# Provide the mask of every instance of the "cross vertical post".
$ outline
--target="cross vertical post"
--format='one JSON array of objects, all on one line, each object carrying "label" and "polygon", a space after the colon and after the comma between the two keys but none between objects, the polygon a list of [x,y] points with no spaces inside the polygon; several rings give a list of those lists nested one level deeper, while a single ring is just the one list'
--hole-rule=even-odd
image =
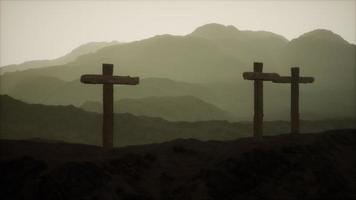
[{"label": "cross vertical post", "polygon": [[[253,131],[254,137],[260,138],[263,134],[263,80],[256,79],[255,81],[254,79],[254,122]],[[254,62],[254,72],[262,73],[263,69],[263,63],[258,62]]]},{"label": "cross vertical post", "polygon": [[[109,147],[109,148],[113,147],[113,84],[108,83],[104,83],[103,86],[103,116],[102,133],[103,131],[102,139],[102,143],[104,147]],[[103,64],[102,69],[102,74],[105,76],[112,76],[113,74],[113,65],[111,64]]]},{"label": "cross vertical post", "polygon": [[292,68],[291,69],[291,111],[290,115],[291,119],[291,133],[294,134],[298,134],[300,130],[299,129],[299,67],[294,67]]}]

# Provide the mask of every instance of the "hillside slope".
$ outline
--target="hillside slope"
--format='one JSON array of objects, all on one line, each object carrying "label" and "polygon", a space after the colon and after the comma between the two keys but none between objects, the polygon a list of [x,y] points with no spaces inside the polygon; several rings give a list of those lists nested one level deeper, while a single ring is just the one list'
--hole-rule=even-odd
[{"label": "hillside slope", "polygon": [[[114,113],[129,113],[140,116],[157,117],[167,120],[172,121],[196,121],[219,120],[228,120],[232,117],[227,112],[213,105],[203,101],[202,100],[192,96],[178,96],[174,97],[149,97],[137,99],[124,99],[114,102]],[[79,107],[82,109],[88,111],[102,113],[102,104],[98,102],[86,102]]]},{"label": "hillside slope", "polygon": [[267,137],[262,140],[257,140],[250,138],[226,142],[186,140],[177,140],[160,144],[137,146],[107,150],[93,146],[57,142],[0,140],[0,169],[1,199],[8,199],[119,199],[157,200],[176,199],[191,199],[198,200],[209,199],[224,200],[247,199],[356,199],[356,130],[336,130],[317,134],[306,134],[295,136],[281,136]]},{"label": "hillside slope", "polygon": [[[60,140],[69,142],[101,145],[101,131],[102,115],[100,114],[89,112],[70,106],[48,106],[37,104],[27,104],[7,96],[0,96],[0,103],[1,107],[0,112],[0,137],[10,139],[20,139],[39,138],[53,140]],[[228,140],[246,136],[250,125],[246,123],[230,123],[226,121],[185,122],[171,122],[158,118],[143,117],[130,114],[115,114],[114,123],[114,142],[116,146],[121,146],[151,143],[167,141],[179,138],[194,138],[204,140],[214,139],[219,140]]]},{"label": "hillside slope", "polygon": [[[3,80],[3,84],[0,89],[8,95],[26,102],[33,103],[39,103],[47,105],[72,105],[79,106],[87,101],[102,101],[102,87],[99,85],[89,85],[81,83],[78,79],[68,82],[52,77],[42,76],[36,77],[18,77],[22,80],[13,81],[17,77],[9,77]],[[135,86],[117,85],[115,87],[114,97],[116,100],[126,98],[135,98],[158,97],[168,96],[172,97],[179,96],[194,96],[198,98],[204,99],[210,102],[215,99],[214,94],[208,88],[196,83],[190,83],[175,81],[164,78],[144,78],[140,80],[140,84]]]},{"label": "hillside slope", "polygon": [[[37,104],[27,104],[7,96],[0,96],[0,138],[7,139],[24,139],[39,138],[47,140],[58,140],[75,143],[80,143],[97,145],[101,145],[101,134],[102,118],[101,114],[84,111],[73,106],[48,106]],[[229,140],[251,136],[252,130],[252,124],[249,122],[237,122],[233,123],[226,121],[208,121],[186,122],[171,122],[158,118],[146,117],[129,114],[115,114],[114,119],[114,142],[115,146],[122,146],[162,142],[180,138],[190,138],[202,140]],[[301,132],[316,132],[326,130],[346,128],[355,128],[355,119],[340,119],[336,120],[331,119],[320,121],[301,121]],[[288,121],[273,121],[264,123],[264,135],[288,133],[290,125]]]}]

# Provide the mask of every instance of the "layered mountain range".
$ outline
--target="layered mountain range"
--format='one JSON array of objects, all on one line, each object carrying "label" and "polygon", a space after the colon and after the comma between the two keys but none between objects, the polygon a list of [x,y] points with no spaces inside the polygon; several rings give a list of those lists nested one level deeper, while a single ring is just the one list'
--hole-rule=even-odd
[{"label": "layered mountain range", "polygon": [[[229,113],[228,113],[211,104],[205,102],[193,96],[181,96],[171,97],[149,97],[137,99],[122,99],[114,102],[115,113],[129,113],[140,116],[158,117],[164,119],[172,121],[202,121],[213,120],[230,119]],[[93,112],[102,113],[102,104],[98,102],[86,102],[80,106],[82,109]]]},{"label": "layered mountain range", "polygon": [[[313,76],[316,80],[314,84],[300,85],[301,99],[301,115],[303,119],[317,119],[355,117],[355,80],[356,48],[354,44],[350,44],[338,35],[328,30],[316,30],[306,33],[295,39],[289,41],[284,37],[274,33],[262,31],[243,31],[231,26],[226,26],[218,24],[207,24],[196,29],[192,33],[185,36],[161,35],[138,41],[126,43],[92,43],[82,46],[65,56],[56,60],[29,62],[18,65],[3,67],[0,79],[1,85],[0,92],[14,97],[29,103],[38,103],[50,105],[72,105],[79,106],[89,101],[99,102],[101,98],[101,87],[81,84],[78,80],[82,74],[95,73],[101,73],[101,63],[111,63],[115,65],[114,74],[139,76],[142,80],[139,86],[118,86],[115,90],[115,100],[130,99],[145,105],[148,97],[177,98],[176,102],[183,96],[190,96],[200,99],[203,104],[210,104],[220,110],[229,114],[213,118],[214,113],[200,111],[199,115],[210,115],[209,119],[245,120],[252,119],[253,99],[253,82],[242,80],[242,73],[246,71],[252,71],[254,61],[264,62],[264,71],[289,75],[290,67],[299,66],[301,70],[301,76]],[[265,118],[269,120],[289,118],[289,85],[265,83]],[[188,101],[184,109],[176,107],[171,108],[172,112],[195,112],[192,101]],[[153,110],[147,116],[159,116],[159,109]],[[160,98],[155,98],[156,104],[160,105]]]}]

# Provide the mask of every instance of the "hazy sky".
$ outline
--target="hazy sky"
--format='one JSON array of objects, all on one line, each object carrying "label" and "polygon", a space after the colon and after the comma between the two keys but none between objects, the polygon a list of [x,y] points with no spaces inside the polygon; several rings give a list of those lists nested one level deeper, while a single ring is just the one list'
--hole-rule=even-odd
[{"label": "hazy sky", "polygon": [[319,28],[329,29],[340,35],[349,42],[355,43],[356,39],[356,0],[314,1],[201,1],[60,1],[6,1],[0,0],[0,66],[21,63],[25,61],[37,59],[52,59],[63,55],[81,44],[93,41],[110,41],[114,40],[126,42],[150,37],[159,34],[169,34],[184,35],[193,31],[197,27],[209,23],[218,23],[235,26],[241,30],[268,30],[282,35],[289,39],[293,39],[306,32]]}]

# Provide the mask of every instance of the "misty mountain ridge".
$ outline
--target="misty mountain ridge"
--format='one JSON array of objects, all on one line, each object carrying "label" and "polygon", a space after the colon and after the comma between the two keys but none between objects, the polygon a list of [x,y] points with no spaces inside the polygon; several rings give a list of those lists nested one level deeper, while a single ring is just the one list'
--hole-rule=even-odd
[{"label": "misty mountain ridge", "polygon": [[191,36],[202,37],[208,39],[228,39],[249,40],[259,39],[272,38],[277,38],[286,43],[288,42],[288,39],[287,39],[283,36],[272,32],[264,31],[239,30],[234,26],[230,25],[226,26],[221,24],[213,23],[209,24],[207,24],[199,27],[189,34]]},{"label": "misty mountain ridge", "polygon": [[14,64],[3,66],[0,69],[0,75],[7,72],[12,72],[24,70],[29,69],[44,67],[59,65],[61,65],[69,63],[73,61],[78,57],[85,54],[93,53],[102,48],[113,45],[120,44],[120,43],[116,41],[111,41],[113,42],[91,42],[84,44],[81,45],[65,55],[55,59],[49,60],[39,60],[27,61],[23,63],[19,64]]},{"label": "misty mountain ridge", "polygon": [[[231,25],[226,26],[221,24],[213,23],[201,26],[197,28],[191,33],[185,36],[176,36],[167,34],[163,35],[158,35],[151,38],[144,39],[139,41],[130,42],[127,44],[134,44],[146,41],[155,41],[156,39],[181,38],[186,38],[190,36],[208,39],[237,39],[243,41],[243,40],[266,39],[277,38],[283,43],[287,44],[289,41],[283,36],[272,32],[264,31],[258,31],[240,30],[235,27]],[[115,41],[112,42],[90,42],[82,45],[74,49],[69,53],[57,59],[51,60],[29,61],[19,65],[14,65],[3,66],[3,69],[11,67],[12,69],[16,66],[17,70],[23,70],[28,69],[26,65],[32,66],[28,68],[35,68],[37,62],[44,62],[38,65],[46,66],[46,62],[50,62],[50,65],[60,65],[68,63],[76,59],[81,56],[89,53],[93,53],[97,51],[106,47],[112,47],[113,50],[116,46],[122,44]],[[333,32],[329,30],[323,29],[317,29],[312,31],[305,33],[296,38],[291,41],[307,38],[321,39],[325,39],[337,41],[342,41],[345,43],[349,43],[340,36]],[[3,70],[2,73],[7,71]]]},{"label": "misty mountain ridge", "polygon": [[[152,96],[154,97],[148,97],[137,99],[123,99],[114,102],[114,113],[130,113],[139,116],[158,117],[170,121],[196,121],[219,120],[228,120],[232,117],[226,112],[212,104],[207,103],[198,98],[191,96],[166,96],[158,97]],[[98,102],[86,102],[79,107],[82,109],[88,111],[102,113],[102,104]]]},{"label": "misty mountain ridge", "polygon": [[333,41],[346,44],[350,44],[339,35],[329,30],[325,29],[317,29],[303,34],[297,38],[296,38],[291,41],[295,40],[302,39],[310,38],[308,39],[315,39],[322,40]]},{"label": "misty mountain ridge", "polygon": [[[102,115],[98,113],[88,112],[73,106],[49,106],[38,104],[28,104],[5,95],[0,95],[1,108],[0,113],[1,124],[0,129],[0,139],[22,139],[41,138],[41,140],[53,140],[74,143],[101,145]],[[186,122],[176,122],[168,121],[155,117],[138,116],[130,114],[120,114],[114,114],[114,140],[115,146],[123,146],[163,142],[181,138],[188,138],[202,140],[221,140],[219,141],[231,140],[243,137],[251,137],[252,129],[252,122],[233,122],[214,120],[208,121]],[[335,129],[355,129],[355,118],[335,119],[313,121],[301,121],[301,132],[317,132]],[[264,124],[264,134],[269,135],[284,134],[289,133],[290,125],[288,121],[266,121]]]},{"label": "misty mountain ridge", "polygon": [[[113,62],[118,59],[110,58],[116,55],[120,61],[115,63],[124,68],[129,67],[124,64],[127,62],[131,63],[130,68],[135,68],[135,62],[141,62],[137,59],[145,59],[149,68],[157,73],[153,77],[161,77],[159,71],[165,68],[161,68],[156,70],[150,64],[158,54],[168,54],[168,56],[176,56],[171,62],[166,64],[165,69],[174,64],[174,60],[179,59],[181,54],[187,51],[186,48],[202,53],[213,54],[221,54],[217,56],[222,58],[227,61],[220,60],[219,62],[227,64],[230,60],[237,65],[251,65],[254,59],[262,61],[267,64],[271,62],[275,64],[276,60],[273,56],[284,57],[279,53],[283,52],[289,41],[284,37],[274,33],[263,31],[241,31],[232,26],[226,26],[218,24],[208,24],[198,28],[186,36],[159,35],[151,38],[124,44],[115,44],[115,42],[105,44],[99,43],[90,43],[77,49],[81,49],[87,46],[91,47],[94,46],[97,53],[85,55],[86,53],[79,54],[74,51],[68,55],[77,59],[72,65],[78,68],[78,64],[90,64],[91,62],[98,64],[106,61]],[[338,35],[326,30],[316,30],[304,34],[291,41],[295,42],[310,38],[327,38],[330,40],[346,42]],[[194,57],[186,57],[190,55],[185,53],[183,59],[193,61]],[[214,40],[210,42],[202,40],[201,39],[221,38],[218,41]],[[141,74],[146,71],[140,65]],[[182,61],[180,61],[179,67],[182,68]],[[151,56],[152,60],[145,58]],[[204,58],[209,59],[209,56],[204,56]],[[175,79],[176,78],[168,77],[167,78]]]},{"label": "misty mountain ridge", "polygon": [[[212,24],[207,24],[199,27],[189,34],[188,35],[206,38],[209,39],[220,38],[231,39],[250,40],[254,39],[271,38],[278,38],[286,43],[291,42],[283,36],[269,31],[262,31],[240,30],[235,27],[231,25],[226,26],[221,24],[211,23]],[[295,40],[302,39],[310,38],[323,40],[336,41],[347,44],[351,44],[345,40],[339,35],[330,30],[324,29],[316,29],[302,34],[296,38],[292,39],[291,41]]]},{"label": "misty mountain ridge", "polygon": [[[102,115],[97,113],[89,112],[70,106],[47,106],[39,104],[28,104],[4,95],[0,95],[1,108],[0,113],[1,123],[0,130],[1,132],[0,137],[11,139],[38,138],[49,140],[56,140],[69,142],[100,145],[101,137]],[[151,143],[173,140],[179,138],[194,138],[204,140],[214,139],[221,140],[226,140],[239,137],[246,136],[247,130],[250,129],[247,124],[231,123],[224,121],[186,122],[171,122],[158,118],[140,116],[136,116],[131,114],[114,114],[114,136],[115,146],[121,146]]]},{"label": "misty mountain ridge", "polygon": [[[22,79],[11,88],[11,96],[21,99],[27,102],[38,103],[48,105],[72,105],[79,106],[87,101],[102,101],[102,88],[98,85],[85,85],[78,79],[67,82],[54,77],[40,76],[38,77],[27,77]],[[137,99],[151,97],[167,97],[186,96],[186,95],[198,97],[205,99],[209,99],[214,98],[209,89],[199,84],[176,81],[165,78],[144,78],[140,80],[140,84],[134,87],[123,85],[113,87],[119,92],[114,92],[114,98],[117,100],[125,98]],[[10,84],[5,84],[3,88],[10,87]],[[7,83],[15,79],[11,79],[3,82]],[[79,97],[78,93],[82,94]]]},{"label": "misty mountain ridge", "polygon": [[[315,83],[301,86],[301,112],[324,118],[332,116],[343,117],[351,117],[355,115],[354,75],[356,63],[355,58],[356,49],[355,45],[347,43],[337,35],[329,31],[319,30],[309,32],[289,42],[283,37],[273,33],[254,31],[241,31],[233,27],[216,24],[209,24],[198,28],[190,34],[183,36],[162,35],[139,41],[104,47],[93,53],[81,55],[74,61],[67,64],[3,74],[0,78],[2,83],[0,92],[30,102],[39,102],[47,94],[49,100],[42,101],[47,104],[53,103],[65,105],[72,104],[77,106],[86,101],[100,101],[101,87],[81,84],[77,81],[82,74],[101,73],[101,63],[114,63],[114,74],[138,76],[143,79],[150,78],[163,78],[178,82],[175,87],[173,83],[168,86],[164,83],[147,86],[148,82],[141,82],[139,86],[132,87],[118,86],[117,98],[144,98],[150,96],[178,96],[191,95],[203,100],[244,119],[250,119],[252,111],[252,82],[241,79],[241,74],[246,71],[252,71],[253,61],[263,61],[266,72],[276,72],[282,75],[290,75],[290,67],[301,66],[301,76],[315,76]],[[266,83],[265,91],[266,95],[266,108],[272,119],[283,119],[288,116],[289,102],[289,92],[287,84],[274,84]],[[40,82],[41,77],[52,77],[69,83],[62,87],[52,87],[53,91],[40,95],[31,95],[37,92],[35,82]],[[274,113],[284,113],[284,117],[278,116]],[[189,84],[193,84],[191,90],[187,89]],[[339,108],[330,108],[336,104]],[[217,32],[222,37],[216,37]]]}]

